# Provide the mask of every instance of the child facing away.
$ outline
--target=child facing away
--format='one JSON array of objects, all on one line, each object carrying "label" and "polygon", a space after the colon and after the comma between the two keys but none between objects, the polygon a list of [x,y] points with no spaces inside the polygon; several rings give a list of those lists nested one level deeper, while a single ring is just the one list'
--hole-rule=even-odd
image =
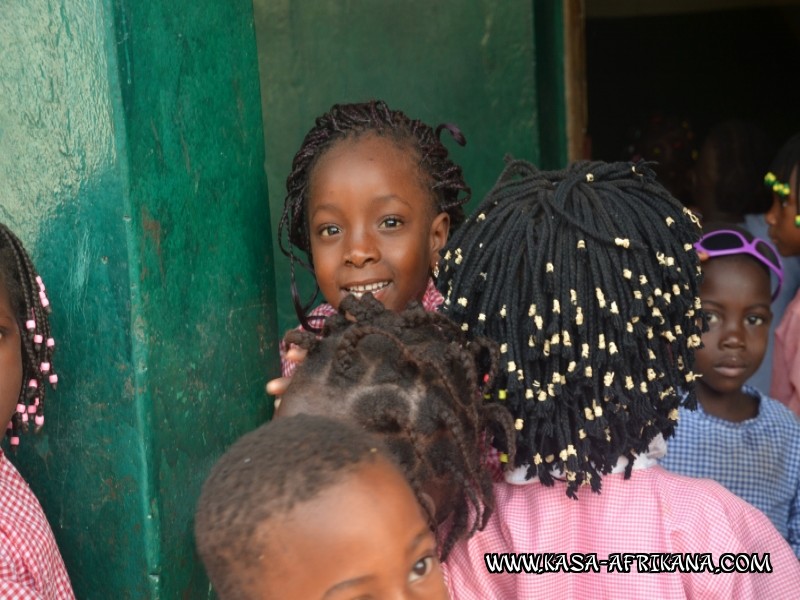
[{"label": "child facing away", "polygon": [[[427,310],[436,310],[442,300],[431,278],[438,270],[439,253],[452,229],[464,221],[463,205],[469,200],[470,190],[463,180],[462,171],[449,157],[447,149],[438,138],[442,129],[447,129],[460,145],[466,143],[461,133],[452,125],[431,126],[388,107],[383,100],[339,105],[318,118],[294,158],[287,184],[287,194],[278,234],[281,250],[291,260],[293,302],[302,327],[318,331],[324,317],[335,314],[342,299],[349,294],[360,296],[368,291],[391,310],[403,310],[410,300],[421,301]],[[310,270],[326,302],[307,314],[317,294],[306,304],[301,301],[293,278],[296,263]],[[296,364],[282,355],[282,374],[290,377]],[[286,383],[270,388],[270,393],[279,393]]]},{"label": "child facing away", "polygon": [[[773,161],[770,171],[765,178],[765,183],[773,190],[773,204],[766,216],[769,235],[780,254],[792,260],[800,256],[800,194],[798,194],[798,184],[800,160],[800,132],[788,140],[781,148]],[[800,291],[787,307],[775,332],[771,395],[786,405],[796,414],[800,416]]]},{"label": "child facing away", "polygon": [[[44,404],[46,384],[55,385],[57,378],[51,363],[54,346],[48,319],[49,305],[44,285],[22,243],[6,225],[0,223],[0,421],[6,424],[6,438],[12,449],[19,445],[21,432],[32,428],[38,430],[44,423]],[[36,497],[0,448],[0,599],[37,598],[51,600],[74,599],[71,584],[49,524]]]},{"label": "child facing away", "polygon": [[308,350],[307,359],[297,370],[275,414],[277,419],[298,414],[316,414],[343,420],[381,436],[412,485],[421,491],[430,514],[432,527],[437,526],[441,557],[444,561],[456,542],[484,527],[493,507],[491,476],[482,459],[486,438],[496,437],[500,445],[508,445],[514,436],[512,418],[502,407],[484,404],[482,394],[492,377],[497,363],[497,348],[485,340],[469,340],[449,319],[414,302],[405,311],[391,311],[367,293],[360,301],[351,295],[341,302],[339,315],[328,317],[320,339],[311,332],[296,330],[287,335],[288,340]]},{"label": "child facing away", "polygon": [[[454,547],[447,562],[448,576],[463,583],[453,598],[789,598],[800,593],[800,567],[790,547],[764,515],[714,481],[689,478],[668,472],[656,464],[677,424],[679,405],[694,406],[693,350],[701,344],[700,264],[693,246],[701,233],[695,218],[660,185],[646,163],[577,163],[560,172],[542,172],[524,161],[512,161],[489,195],[446,246],[440,283],[445,297],[444,308],[465,331],[500,342],[500,376],[492,388],[491,401],[509,408],[518,431],[515,467],[495,489],[495,510],[484,530]],[[728,573],[735,559],[755,569],[754,562],[768,560],[770,573]],[[529,566],[513,565],[520,556]]]},{"label": "child facing away", "polygon": [[[789,409],[745,383],[758,368],[764,358],[771,322],[770,305],[780,291],[780,260],[771,246],[739,226],[721,224],[709,228],[694,248],[703,256],[703,279],[699,294],[709,329],[702,335],[703,347],[696,351],[696,370],[700,377],[696,386],[698,410],[679,409],[679,425],[661,464],[668,470],[688,476],[713,479],[763,512],[800,557],[800,422]],[[772,291],[771,272],[777,275],[778,287]]]},{"label": "child facing away", "polygon": [[220,600],[287,600],[375,598],[446,600],[448,596],[437,556],[436,541],[412,489],[379,440],[350,425],[318,416],[300,415],[271,422],[242,437],[217,461],[202,489],[196,513],[195,534],[198,551]]}]

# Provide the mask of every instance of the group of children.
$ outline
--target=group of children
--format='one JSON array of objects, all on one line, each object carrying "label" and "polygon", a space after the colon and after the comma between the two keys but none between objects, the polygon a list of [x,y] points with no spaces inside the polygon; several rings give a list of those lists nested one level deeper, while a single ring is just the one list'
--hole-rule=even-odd
[{"label": "group of children", "polygon": [[[800,422],[783,405],[744,384],[762,361],[782,265],[771,245],[736,226],[703,224],[664,189],[647,163],[580,162],[560,171],[542,171],[523,161],[510,161],[495,186],[468,219],[462,209],[471,192],[438,136],[445,130],[464,143],[454,126],[431,127],[375,101],[333,107],[308,134],[293,163],[281,228],[281,246],[292,262],[309,267],[326,302],[312,311],[292,290],[301,327],[286,335],[282,379],[271,382],[269,391],[280,396],[274,421],[243,437],[217,463],[203,488],[196,517],[197,548],[220,598],[375,598],[794,597],[800,590]],[[3,227],[0,250],[0,334],[2,406],[12,444],[25,424],[41,425],[45,382],[52,374],[45,288],[15,237]],[[44,597],[71,598],[68,579],[38,502],[2,455],[2,536],[20,535],[19,521],[36,524],[36,531],[0,545],[0,597],[6,585],[28,586]],[[800,137],[793,138],[780,152],[766,179],[775,201],[766,218],[778,250],[785,255],[800,254],[800,208],[797,190]],[[773,394],[786,405],[800,407],[800,301],[797,297],[777,329]]]},{"label": "group of children", "polygon": [[[792,464],[798,444],[797,421],[783,406],[743,385],[762,360],[770,319],[771,275],[780,279],[781,263],[769,245],[735,226],[702,232],[695,216],[667,193],[646,163],[581,163],[559,172],[543,172],[522,161],[512,161],[482,204],[461,224],[458,194],[469,194],[456,167],[457,192],[447,204],[439,190],[450,190],[425,159],[431,149],[415,136],[406,116],[378,104],[336,106],[318,121],[295,160],[282,226],[294,246],[304,252],[326,302],[310,313],[298,304],[301,328],[287,335],[283,349],[283,376],[267,388],[278,396],[276,419],[257,434],[266,437],[305,413],[354,424],[366,435],[379,437],[411,485],[439,542],[438,551],[452,598],[607,597],[789,597],[800,591],[800,568],[793,550],[798,483]],[[498,350],[482,359],[439,361],[450,352],[430,349],[443,338],[465,348],[490,338]],[[689,419],[708,415],[731,426],[717,448],[707,436],[697,448]],[[689,474],[715,478],[749,502],[714,482],[667,472],[659,463],[665,455],[688,466]],[[748,483],[742,490],[714,470],[721,460]],[[340,556],[341,569],[371,582],[375,565],[358,569]],[[463,337],[452,341],[452,324],[429,329],[436,310],[446,314]],[[414,578],[397,578],[398,597],[415,597]],[[611,556],[636,556],[639,563],[614,569]],[[213,556],[199,524],[198,543],[207,565]],[[210,483],[199,502],[201,514],[215,492]],[[536,562],[527,575],[516,561],[523,555]],[[675,567],[674,557],[709,563]],[[750,279],[746,285],[732,281],[730,270]],[[492,421],[473,416],[492,408]],[[488,494],[481,473],[494,477]],[[757,564],[769,556],[768,574]],[[439,386],[451,390],[444,403]]]}]

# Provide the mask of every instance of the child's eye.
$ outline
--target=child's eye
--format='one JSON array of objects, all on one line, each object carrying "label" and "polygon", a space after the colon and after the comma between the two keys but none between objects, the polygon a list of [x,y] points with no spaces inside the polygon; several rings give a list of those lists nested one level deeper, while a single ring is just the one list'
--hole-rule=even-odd
[{"label": "child's eye", "polygon": [[400,218],[391,216],[393,217],[386,217],[380,224],[380,228],[389,229],[396,228],[402,226],[403,222]]},{"label": "child's eye", "polygon": [[335,225],[326,225],[319,228],[318,233],[321,237],[329,237],[340,233],[339,227]]},{"label": "child's eye", "polygon": [[719,321],[719,317],[716,313],[709,311],[704,311],[708,325],[710,326],[717,323]]},{"label": "child's eye", "polygon": [[759,326],[765,324],[766,320],[765,318],[759,315],[750,315],[746,317],[746,322],[750,325]]},{"label": "child's eye", "polygon": [[430,573],[435,563],[436,559],[433,555],[429,555],[422,558],[415,563],[412,568],[408,578],[409,582],[414,582],[421,579]]}]

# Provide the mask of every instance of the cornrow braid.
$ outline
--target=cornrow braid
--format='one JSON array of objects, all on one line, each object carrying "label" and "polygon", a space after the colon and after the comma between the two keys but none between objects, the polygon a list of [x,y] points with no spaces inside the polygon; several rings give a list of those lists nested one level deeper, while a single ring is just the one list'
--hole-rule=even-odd
[{"label": "cornrow braid", "polygon": [[297,370],[282,400],[282,408],[294,405],[293,410],[336,415],[382,437],[418,495],[432,486],[443,486],[447,489],[435,515],[429,515],[432,528],[444,519],[452,519],[440,531],[440,550],[443,561],[456,541],[484,527],[494,507],[491,479],[481,451],[488,438],[514,456],[514,432],[511,417],[503,408],[484,403],[483,397],[498,361],[496,346],[485,339],[468,340],[456,325],[440,314],[427,312],[416,301],[399,314],[388,310],[368,293],[360,300],[350,295],[340,304],[340,314],[327,318],[322,339],[307,331],[295,330],[287,334],[287,340],[309,350],[306,360]]},{"label": "cornrow braid", "polygon": [[53,369],[52,360],[55,344],[51,332],[49,320],[50,307],[44,285],[21,241],[6,225],[0,223],[0,284],[5,285],[11,305],[17,319],[22,345],[23,373],[23,383],[16,410],[7,426],[6,433],[12,448],[19,446],[21,433],[28,430],[29,424],[33,420],[35,431],[39,430],[44,422],[44,405],[47,383],[55,388],[59,378]]},{"label": "cornrow braid", "polygon": [[630,476],[634,455],[646,451],[650,442],[660,433],[669,438],[673,433],[681,400],[677,388],[686,392],[685,405],[695,406],[693,358],[703,327],[699,297],[700,264],[692,245],[701,234],[696,218],[659,184],[647,163],[579,162],[562,171],[544,172],[523,161],[511,161],[487,197],[446,246],[439,286],[446,299],[442,310],[471,334],[489,337],[500,344],[500,374],[490,395],[493,401],[509,408],[518,431],[515,465],[528,467],[527,477],[538,476],[544,484],[553,485],[553,471],[562,471],[568,483],[567,494],[574,498],[579,485],[589,483],[594,491],[600,491],[602,474],[608,474],[621,456],[629,459],[626,476]]},{"label": "cornrow braid", "polygon": [[[469,201],[471,193],[463,178],[462,169],[449,158],[448,151],[439,138],[442,129],[446,129],[460,146],[466,145],[466,139],[458,128],[451,124],[443,124],[434,129],[420,120],[412,119],[400,111],[390,109],[384,101],[373,100],[368,102],[335,105],[326,113],[316,119],[315,125],[307,134],[300,149],[296,154],[286,183],[287,191],[283,212],[279,223],[278,240],[280,249],[290,260],[291,287],[294,307],[301,324],[307,329],[315,329],[309,323],[307,314],[317,297],[319,290],[305,303],[300,300],[295,281],[295,262],[314,274],[307,218],[308,195],[311,175],[320,158],[338,142],[345,139],[371,133],[386,137],[406,146],[416,154],[419,166],[429,188],[438,213],[445,212],[449,214],[451,231],[455,229],[465,220],[463,205]],[[295,253],[295,248],[306,254],[306,261]]]}]

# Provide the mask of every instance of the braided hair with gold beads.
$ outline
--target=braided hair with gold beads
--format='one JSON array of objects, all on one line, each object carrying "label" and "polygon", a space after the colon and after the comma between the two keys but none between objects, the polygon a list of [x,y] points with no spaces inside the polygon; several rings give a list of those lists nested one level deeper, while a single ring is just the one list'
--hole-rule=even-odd
[{"label": "braided hair with gold beads", "polygon": [[567,481],[567,494],[574,498],[579,485],[588,484],[599,492],[602,475],[609,473],[622,456],[629,460],[624,476],[629,477],[636,454],[645,452],[656,435],[672,436],[682,396],[686,405],[695,404],[692,364],[703,326],[699,297],[700,263],[692,245],[701,233],[695,217],[666,191],[646,163],[580,162],[560,171],[543,172],[525,161],[511,161],[483,202],[446,246],[439,286],[446,299],[442,310],[470,334],[485,336],[500,344],[501,372],[488,397],[511,411],[518,431],[515,465],[528,467],[527,478],[538,476],[543,484],[552,486],[559,471]]}]

